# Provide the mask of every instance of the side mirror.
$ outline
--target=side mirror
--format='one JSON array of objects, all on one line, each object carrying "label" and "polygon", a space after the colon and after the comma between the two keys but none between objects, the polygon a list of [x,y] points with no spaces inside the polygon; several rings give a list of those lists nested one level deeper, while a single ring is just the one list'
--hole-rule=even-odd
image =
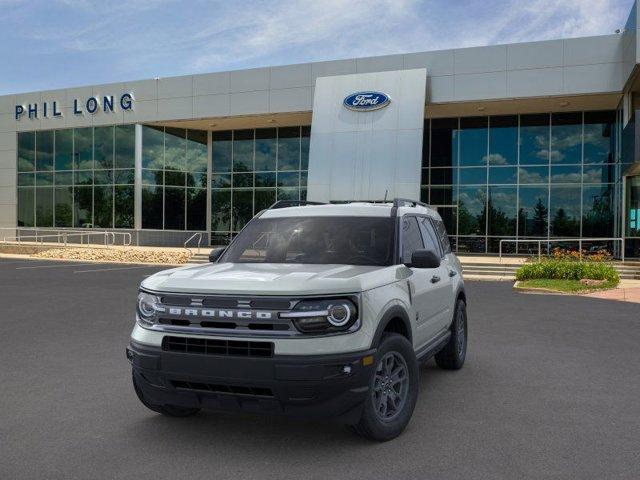
[{"label": "side mirror", "polygon": [[411,262],[407,267],[420,268],[438,268],[441,263],[441,257],[432,250],[428,249],[419,249],[414,251],[412,255]]},{"label": "side mirror", "polygon": [[212,249],[210,253],[209,254],[209,262],[214,263],[216,263],[218,260],[222,255],[226,249],[226,247],[218,247],[213,249]]}]

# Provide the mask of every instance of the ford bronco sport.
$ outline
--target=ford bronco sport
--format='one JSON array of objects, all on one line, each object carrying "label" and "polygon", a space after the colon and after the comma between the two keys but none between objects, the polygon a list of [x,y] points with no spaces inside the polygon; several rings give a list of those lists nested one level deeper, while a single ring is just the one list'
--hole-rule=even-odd
[{"label": "ford bronco sport", "polygon": [[293,416],[338,419],[362,436],[381,441],[396,437],[407,427],[419,394],[419,364],[432,357],[444,369],[460,369],[465,361],[467,338],[466,300],[460,264],[452,253],[442,220],[435,210],[420,202],[396,199],[391,203],[320,204],[282,201],[256,215],[226,248],[214,249],[210,255],[211,264],[186,266],[156,273],[142,282],[138,296],[136,321],[126,355],[132,364],[133,384],[140,401],[151,410],[170,416],[189,416],[202,408],[283,414]]}]

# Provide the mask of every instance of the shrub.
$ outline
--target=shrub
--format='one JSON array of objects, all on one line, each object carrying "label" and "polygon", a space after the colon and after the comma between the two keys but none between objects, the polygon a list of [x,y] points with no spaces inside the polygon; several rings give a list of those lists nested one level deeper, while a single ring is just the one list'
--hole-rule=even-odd
[{"label": "shrub", "polygon": [[549,257],[555,260],[580,261],[589,262],[608,262],[613,258],[610,252],[605,249],[601,249],[596,251],[588,251],[583,249],[581,256],[579,251],[570,249],[554,248]]},{"label": "shrub", "polygon": [[601,261],[584,261],[545,259],[537,262],[524,264],[516,271],[516,280],[545,279],[554,279],[577,280],[585,279],[606,280],[617,284],[619,281],[619,276],[616,270],[611,264]]}]

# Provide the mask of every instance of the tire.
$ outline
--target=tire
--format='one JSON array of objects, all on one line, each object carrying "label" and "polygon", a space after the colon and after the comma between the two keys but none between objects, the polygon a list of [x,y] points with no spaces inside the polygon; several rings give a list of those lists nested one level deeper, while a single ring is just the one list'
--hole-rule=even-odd
[{"label": "tire", "polygon": [[[410,420],[418,397],[419,383],[419,370],[412,344],[403,336],[393,333],[383,335],[376,357],[376,366],[371,377],[369,393],[365,402],[362,415],[358,423],[350,428],[356,433],[367,439],[381,442],[390,440],[401,434],[406,427]],[[388,367],[399,376],[395,384],[389,383],[391,379],[388,373]]]},{"label": "tire", "polygon": [[153,411],[171,417],[188,417],[197,414],[200,410],[200,408],[189,408],[171,405],[156,405],[149,402],[145,397],[140,387],[136,378],[136,374],[132,372],[132,378],[134,389],[139,399],[144,406]]},{"label": "tire", "polygon": [[450,339],[442,350],[435,355],[435,359],[436,363],[440,368],[450,370],[457,370],[463,367],[466,358],[468,330],[467,323],[466,303],[460,299],[457,302],[452,323],[450,328],[451,334]]}]

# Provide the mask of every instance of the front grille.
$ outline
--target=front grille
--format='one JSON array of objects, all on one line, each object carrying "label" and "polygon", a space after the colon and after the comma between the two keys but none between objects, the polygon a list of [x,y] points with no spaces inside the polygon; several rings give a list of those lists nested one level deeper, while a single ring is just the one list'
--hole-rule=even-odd
[{"label": "front grille", "polygon": [[184,337],[167,336],[163,338],[162,346],[163,350],[176,352],[228,356],[257,357],[273,357],[274,344],[270,342],[238,341],[233,340],[211,339]]},{"label": "front grille", "polygon": [[217,384],[213,384],[175,380],[172,380],[171,383],[174,388],[180,389],[201,391],[226,394],[254,396],[259,397],[274,397],[273,391],[269,388],[252,386],[244,386]]}]

